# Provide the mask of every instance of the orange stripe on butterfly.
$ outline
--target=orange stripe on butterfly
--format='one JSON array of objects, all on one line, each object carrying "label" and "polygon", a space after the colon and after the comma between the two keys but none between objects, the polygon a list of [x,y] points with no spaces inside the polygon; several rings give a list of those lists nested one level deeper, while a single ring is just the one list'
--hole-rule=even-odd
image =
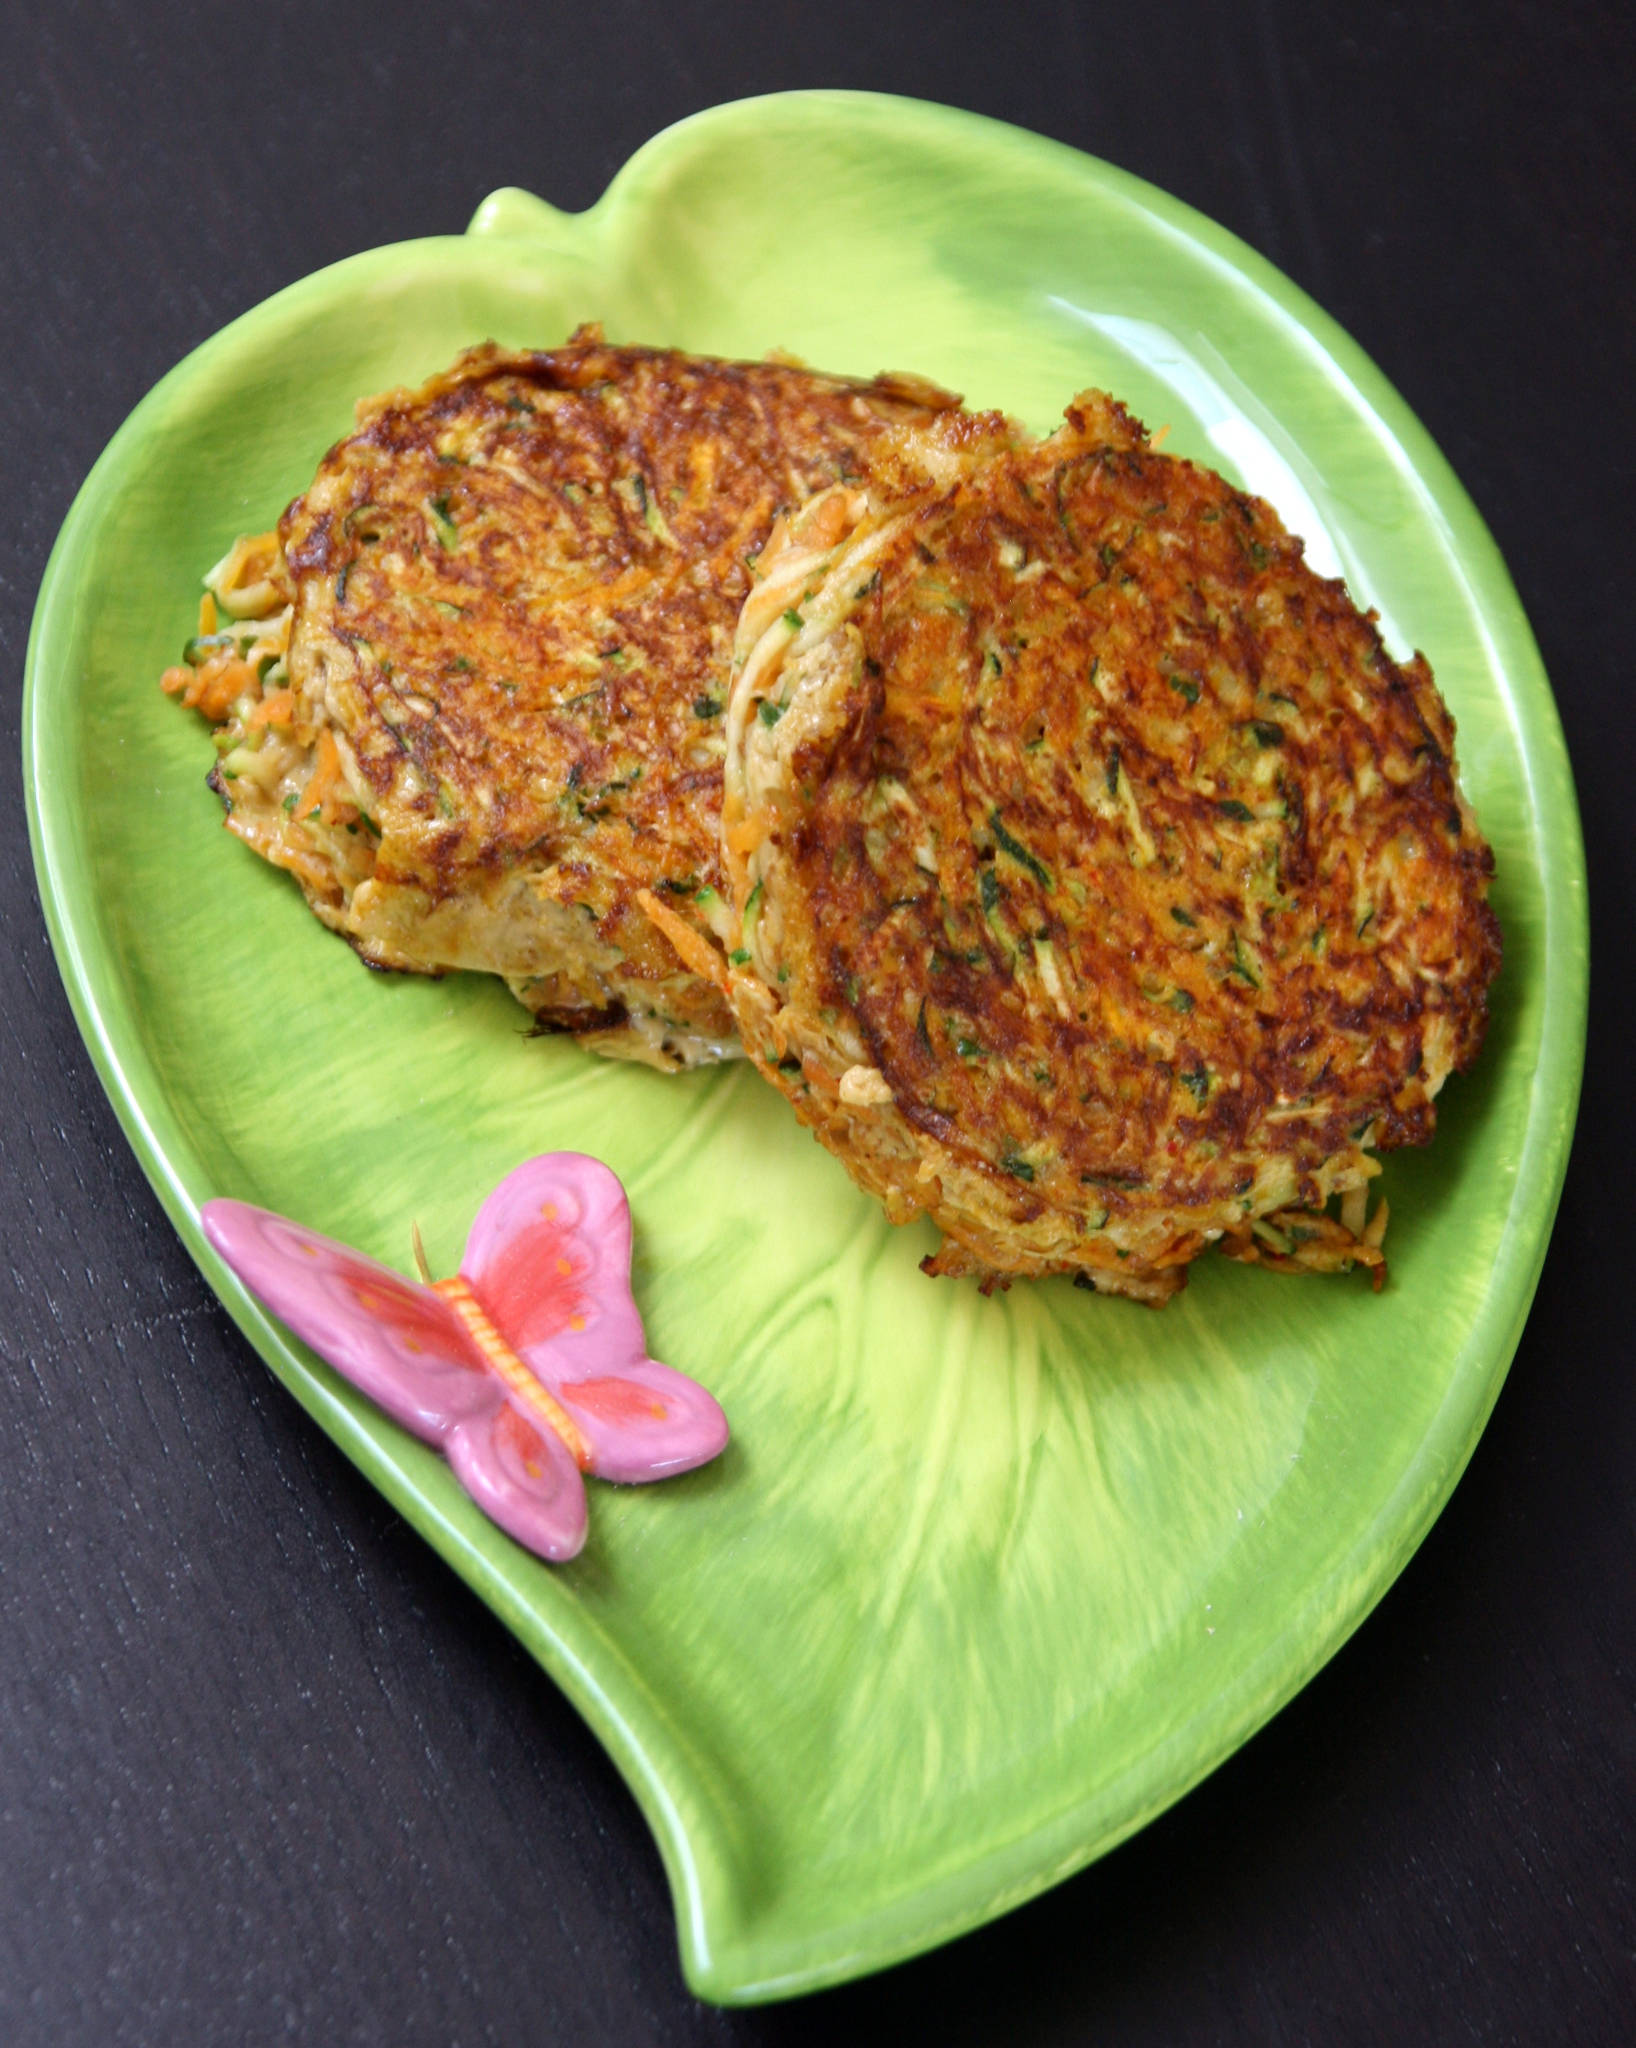
[{"label": "orange stripe on butterfly", "polygon": [[590,1469],[592,1447],[567,1412],[508,1345],[463,1277],[456,1276],[433,1283],[433,1290],[450,1304],[485,1360],[523,1407],[550,1429],[567,1447],[581,1471]]}]

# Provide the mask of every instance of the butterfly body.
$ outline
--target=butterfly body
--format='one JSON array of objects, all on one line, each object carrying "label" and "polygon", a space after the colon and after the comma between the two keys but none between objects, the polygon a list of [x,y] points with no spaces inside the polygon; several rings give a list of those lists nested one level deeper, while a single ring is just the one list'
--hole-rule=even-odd
[{"label": "butterfly body", "polygon": [[331,1365],[407,1429],[443,1450],[456,1477],[486,1513],[526,1547],[554,1561],[575,1556],[586,1538],[587,1510],[581,1472],[634,1484],[686,1470],[715,1456],[727,1442],[727,1420],[711,1395],[694,1381],[647,1356],[641,1322],[629,1289],[631,1222],[623,1190],[609,1168],[585,1155],[560,1152],[529,1161],[501,1182],[478,1212],[456,1277],[421,1285],[346,1246],[266,1210],[226,1199],[205,1203],[200,1216],[209,1241],[255,1295]]}]

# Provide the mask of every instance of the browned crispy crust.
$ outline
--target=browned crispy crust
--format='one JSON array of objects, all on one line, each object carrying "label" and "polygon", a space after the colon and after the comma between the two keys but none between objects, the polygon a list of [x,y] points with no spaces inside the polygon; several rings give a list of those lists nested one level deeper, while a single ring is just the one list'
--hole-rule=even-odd
[{"label": "browned crispy crust", "polygon": [[375,964],[408,968],[485,967],[504,974],[541,1021],[582,1031],[611,1051],[626,1020],[645,1019],[645,1054],[663,1063],[732,1050],[731,1022],[718,988],[688,972],[634,900],[644,886],[707,927],[718,873],[722,708],[731,636],[753,559],[780,511],[862,469],[884,429],[956,401],[911,378],[853,382],[779,362],[731,363],[660,349],[610,346],[590,328],[559,349],[531,353],[479,347],[416,391],[396,391],[360,406],[357,430],[332,449],[279,528],[297,599],[290,660],[301,731],[332,731],[366,829],[348,840],[280,809],[279,789],[246,785],[235,798],[235,830],[299,878],[314,908]]},{"label": "browned crispy crust", "polygon": [[1379,1262],[1378,1246],[1314,1213],[1379,1170],[1367,1150],[1426,1141],[1441,1081],[1477,1057],[1501,936],[1485,897],[1493,861],[1455,781],[1452,721],[1422,657],[1398,665],[1340,584],[1315,576],[1272,510],[1203,468],[1153,452],[1140,425],[1111,400],[1086,393],[1051,440],[961,454],[974,429],[931,433],[926,475],[897,506],[821,498],[762,567],[775,596],[746,610],[730,736],[726,825],[746,937],[732,995],[748,1050],[816,1132],[899,1219],[929,1213],[948,1237],[934,1272],[1075,1273],[1101,1288],[1162,1300],[1208,1242],[1280,1265],[1302,1243],[1310,1266]]}]

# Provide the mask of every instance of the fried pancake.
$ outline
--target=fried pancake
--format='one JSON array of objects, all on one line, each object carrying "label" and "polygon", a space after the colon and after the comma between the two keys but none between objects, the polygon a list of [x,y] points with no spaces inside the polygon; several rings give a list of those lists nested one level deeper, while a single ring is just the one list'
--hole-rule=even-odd
[{"label": "fried pancake", "polygon": [[1271,508],[1201,467],[1155,453],[1143,428],[1110,399],[1087,392],[1052,438],[1023,446],[998,423],[960,416],[908,437],[897,502],[842,487],[813,501],[767,549],[738,633],[723,824],[739,930],[729,991],[747,1050],[824,1143],[900,1222],[925,1213],[946,1235],[929,1271],[985,1277],[1066,1273],[1097,1289],[1162,1302],[1209,1243],[1283,1270],[1380,1265],[1384,1204],[1365,1222],[1374,1151],[1429,1139],[1439,1087],[1478,1054],[1501,938],[1485,896],[1493,861],[1455,779],[1452,721],[1422,656],[1398,665],[1341,584],[1314,575]]},{"label": "fried pancake", "polygon": [[958,402],[915,378],[849,382],[776,361],[743,364],[607,343],[585,328],[566,347],[534,354],[478,347],[422,387],[370,400],[280,524],[284,563],[269,571],[271,591],[287,577],[294,603],[286,689],[239,699],[218,742],[230,827],[266,858],[296,874],[314,911],[377,967],[428,971],[467,967],[502,974],[529,1010],[609,1051],[672,1068],[737,1052],[720,988],[695,975],[637,905],[638,891],[657,892],[692,932],[720,922],[719,815],[727,655],[754,558],[779,513],[840,478],[861,477],[884,431]]}]

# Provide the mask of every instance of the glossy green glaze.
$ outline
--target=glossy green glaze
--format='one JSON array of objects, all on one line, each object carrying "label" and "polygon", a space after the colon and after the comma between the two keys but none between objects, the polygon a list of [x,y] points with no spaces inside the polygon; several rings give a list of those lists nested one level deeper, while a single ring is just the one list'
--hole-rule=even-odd
[{"label": "glossy green glaze", "polygon": [[[1496,1396],[1535,1286],[1561,1183],[1580,1079],[1587,967],[1583,860],[1570,772],[1538,654],[1497,551],[1446,464],[1381,376],[1319,310],[1245,246],[1176,202],[1096,161],[989,122],[917,104],[818,92],[723,107],[657,137],[583,217],[507,192],[484,204],[470,234],[363,254],[281,293],[189,357],[137,410],[88,480],[49,564],[30,652],[26,749],[41,888],[74,1010],[141,1161],[199,1263],[277,1375],[531,1649],[604,1739],[650,1818],[671,1876],[688,1981],[715,2000],[765,1999],[864,1972],[947,1938],[1040,1890],[1125,1837],[1233,1750],[1333,1652],[1393,1580],[1448,1496]],[[1387,1162],[1392,1283],[1280,1279],[1204,1260],[1181,1301],[1159,1314],[1041,1282],[993,1298],[918,1275],[929,1231],[895,1232],[746,1069],[669,1080],[522,1036],[523,1017],[495,983],[373,978],[309,917],[295,889],[220,830],[204,729],[155,687],[191,626],[201,569],[299,490],[363,393],[426,375],[476,338],[548,345],[590,317],[621,338],[748,355],[781,345],[831,369],[913,368],[1048,429],[1076,389],[1109,386],[1171,440],[1260,490],[1381,615],[1393,650],[1425,649],[1459,721],[1463,779],[1496,852],[1506,959],[1483,1063],[1447,1089],[1436,1146]],[[197,1203],[223,1193],[274,1206],[407,1268],[411,1217],[448,1271],[480,1196],[524,1155],[556,1146],[596,1151],[624,1177],[637,1219],[636,1288],[654,1350],[718,1392],[736,1435],[717,1465],[650,1492],[597,1490],[589,1549],[567,1569],[540,1566],[482,1521],[442,1468],[265,1320],[201,1243]]]}]

